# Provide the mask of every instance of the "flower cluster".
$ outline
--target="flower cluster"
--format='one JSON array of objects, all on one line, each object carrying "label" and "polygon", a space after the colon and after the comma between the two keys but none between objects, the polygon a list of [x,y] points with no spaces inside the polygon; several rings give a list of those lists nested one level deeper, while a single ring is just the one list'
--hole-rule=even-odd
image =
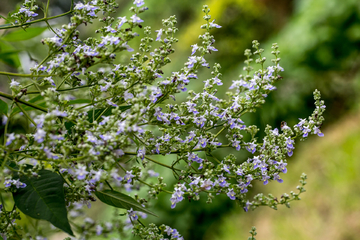
[{"label": "flower cluster", "polygon": [[11,14],[10,18],[12,19],[14,24],[23,24],[32,21],[38,14],[34,12],[40,8],[36,5],[35,4],[35,0],[25,0],[25,2],[23,3],[18,11],[18,12]]},{"label": "flower cluster", "polygon": [[[245,124],[243,115],[253,112],[264,103],[268,95],[273,91],[282,71],[277,43],[272,45],[273,63],[265,67],[266,58],[262,56],[263,50],[257,41],[253,41],[253,49],[245,51],[246,60],[243,75],[233,81],[226,98],[222,98],[216,91],[223,83],[220,63],[211,67],[205,56],[216,51],[215,40],[210,31],[221,26],[211,20],[210,9],[204,5],[205,24],[200,27],[206,31],[198,37],[202,41],[189,47],[189,58],[178,71],[165,73],[162,68],[171,62],[170,55],[175,51],[172,46],[176,41],[176,18],[172,16],[162,21],[163,28],[156,30],[155,37],[150,26],[145,26],[139,15],[148,10],[143,0],[134,0],[131,17],[111,17],[117,6],[114,0],[98,1],[85,0],[74,5],[70,23],[53,30],[54,36],[41,40],[49,49],[50,55],[31,69],[31,79],[12,79],[9,85],[13,92],[12,96],[2,94],[17,103],[12,105],[11,114],[6,114],[5,129],[16,116],[26,118],[29,123],[27,134],[7,133],[0,154],[4,160],[1,171],[9,175],[15,171],[17,176],[26,175],[39,179],[45,170],[60,176],[63,182],[65,205],[70,218],[84,218],[84,223],[79,229],[78,235],[82,239],[87,239],[93,234],[106,236],[109,232],[117,230],[121,235],[128,229],[144,239],[165,239],[163,233],[172,239],[183,239],[176,229],[152,224],[145,228],[138,217],[146,218],[147,208],[158,195],[164,193],[169,194],[171,209],[185,199],[198,201],[205,196],[209,204],[216,195],[225,195],[248,211],[262,205],[266,205],[276,209],[278,204],[288,205],[290,201],[299,199],[299,194],[303,192],[306,177],[302,176],[302,184],[298,194],[284,195],[280,201],[271,196],[256,195],[252,200],[246,195],[255,180],[265,185],[272,181],[283,182],[280,175],[287,172],[287,158],[293,155],[296,138],[305,139],[311,134],[323,136],[320,128],[324,120],[322,116],[325,106],[317,89],[314,94],[316,108],[309,118],[301,119],[293,128],[282,122],[280,129],[266,126],[264,138],[260,140],[255,136],[259,130],[256,126]],[[83,206],[89,207],[96,197],[107,204],[126,209],[128,217],[125,221],[115,218],[107,223],[99,223],[85,216]],[[233,153],[219,160],[212,154],[216,149],[233,149],[237,152],[245,151],[252,155],[245,162],[239,163]],[[96,32],[99,36],[80,39],[80,25],[91,23],[98,18],[102,25]],[[162,175],[153,171],[156,165],[172,172],[178,183],[172,188],[167,188]],[[5,186],[11,192],[15,188],[25,188],[26,184],[7,176]],[[186,89],[190,82],[197,82],[204,85],[202,91],[196,92]],[[127,63],[117,63],[117,56],[123,53],[132,54]],[[197,71],[212,68],[210,78],[202,80]],[[136,52],[131,40],[139,37],[138,29],[144,32]],[[176,101],[180,92],[188,92],[186,101]],[[148,196],[139,197],[135,192],[144,188],[148,190]],[[17,232],[0,229],[1,233],[13,236]],[[177,155],[174,162],[160,156]],[[105,193],[118,201],[106,201]],[[258,68],[254,70],[251,64],[255,59]],[[22,103],[32,108],[21,108]],[[30,93],[35,94],[35,98],[30,98]],[[97,16],[101,12],[105,16]]]}]

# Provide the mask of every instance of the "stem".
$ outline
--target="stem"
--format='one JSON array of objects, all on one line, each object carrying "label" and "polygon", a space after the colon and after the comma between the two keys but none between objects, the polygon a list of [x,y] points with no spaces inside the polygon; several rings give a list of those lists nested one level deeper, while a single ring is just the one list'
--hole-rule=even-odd
[{"label": "stem", "polygon": [[43,77],[58,76],[56,75],[41,75],[25,74],[14,73],[6,72],[1,72],[0,70],[0,75],[14,76],[19,77],[31,77],[29,78],[36,77]]},{"label": "stem", "polygon": [[65,13],[50,17],[47,17],[36,20],[29,22],[28,22],[21,24],[8,26],[2,27],[0,27],[0,30],[7,29],[16,28],[25,26],[40,22],[48,20],[55,19],[60,17],[65,16],[73,12],[72,11],[71,9],[70,11],[69,11]]},{"label": "stem", "polygon": [[31,107],[33,108],[47,113],[48,111],[47,109],[37,105],[20,99],[15,99],[17,98],[13,96],[2,92],[0,92],[0,96],[16,102],[18,102]]},{"label": "stem", "polygon": [[27,118],[31,121],[34,126],[36,126],[36,124],[33,120],[21,106],[21,105],[17,103],[19,102],[15,102],[15,103]]},{"label": "stem", "polygon": [[146,159],[157,164],[170,169],[173,170],[181,171],[183,170],[173,167],[170,166],[159,162],[146,156],[145,157]]},{"label": "stem", "polygon": [[[150,184],[146,183],[146,182],[139,179],[136,180],[139,181],[139,182],[144,184],[152,188],[156,188]],[[161,191],[171,194],[172,194],[172,192],[162,189],[161,190]]]},{"label": "stem", "polygon": [[[65,91],[69,91],[78,89],[83,88],[94,86],[95,85],[83,85],[85,86],[80,86],[72,88],[62,89],[57,90],[58,92]],[[42,92],[38,91],[29,91],[25,93],[28,95],[31,94],[39,94]]]},{"label": "stem", "polygon": [[105,180],[105,182],[109,187],[113,192],[113,189],[107,180]]}]

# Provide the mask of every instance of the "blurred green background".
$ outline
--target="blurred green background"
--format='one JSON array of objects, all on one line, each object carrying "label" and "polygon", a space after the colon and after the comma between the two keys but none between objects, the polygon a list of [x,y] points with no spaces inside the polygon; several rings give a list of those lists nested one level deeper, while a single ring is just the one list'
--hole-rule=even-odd
[{"label": "blurred green background", "polygon": [[[219,51],[213,53],[207,58],[209,62],[221,63],[224,86],[219,92],[221,96],[242,71],[244,50],[251,47],[251,40],[258,39],[268,54],[273,41],[279,44],[282,60],[280,64],[285,70],[282,81],[277,84],[277,91],[270,94],[265,105],[255,113],[246,117],[247,123],[256,124],[263,130],[267,123],[278,128],[281,121],[285,121],[290,125],[309,115],[314,109],[312,93],[314,89],[320,89],[327,108],[325,115],[326,122],[322,128],[325,138],[311,138],[305,143],[297,143],[294,155],[288,162],[288,173],[282,176],[284,183],[271,183],[265,187],[260,184],[256,185],[250,195],[262,191],[276,193],[278,197],[284,192],[288,193],[298,185],[299,177],[303,171],[308,174],[307,191],[300,202],[293,202],[291,210],[281,206],[277,212],[271,209],[260,209],[246,213],[227,197],[217,197],[211,205],[207,205],[204,198],[197,202],[181,202],[174,210],[170,209],[169,195],[163,194],[153,210],[162,217],[156,219],[148,218],[159,223],[164,223],[179,230],[186,239],[247,239],[251,226],[255,225],[258,229],[258,239],[359,239],[360,229],[360,160],[360,113],[359,109],[360,75],[360,0],[205,0],[145,0],[146,4],[150,9],[140,16],[154,30],[161,28],[161,19],[174,15],[178,17],[179,41],[175,46],[176,52],[172,57],[173,63],[164,70],[166,75],[182,67],[191,51],[190,44],[199,43],[198,36],[204,32],[198,27],[204,23],[202,10],[202,4],[208,4],[211,9],[210,14],[222,28],[213,30],[216,41],[215,46]],[[40,38],[22,42],[10,42],[0,38],[0,71],[25,71],[31,63],[29,56],[41,61],[47,49],[39,43]],[[70,1],[59,1],[52,1],[52,15],[67,11]],[[16,6],[16,1],[1,1],[0,15],[5,15]],[[117,16],[130,15],[128,10],[133,1],[119,1],[120,6]],[[91,36],[97,24],[81,29]],[[192,89],[201,90],[202,83],[200,80],[190,85]],[[248,155],[244,152],[240,152],[238,161],[245,161]],[[0,87],[6,85],[8,78],[0,76]],[[199,75],[205,79],[210,73],[201,71]],[[53,23],[66,22],[66,18],[62,18]],[[171,178],[171,173],[165,171],[161,173]],[[100,217],[106,220],[108,210]],[[218,152],[217,155],[223,156],[229,152]],[[2,31],[0,35],[5,36],[10,33]],[[266,56],[271,59],[270,53]]]}]

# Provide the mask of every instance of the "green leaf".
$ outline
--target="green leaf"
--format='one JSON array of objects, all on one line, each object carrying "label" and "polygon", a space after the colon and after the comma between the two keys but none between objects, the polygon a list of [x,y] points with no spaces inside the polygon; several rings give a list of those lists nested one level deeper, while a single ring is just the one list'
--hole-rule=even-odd
[{"label": "green leaf", "polygon": [[[29,100],[29,101],[27,102],[34,103],[44,100],[44,97],[40,95],[37,95],[37,96]],[[15,114],[21,112],[21,110],[17,107],[13,108],[13,109],[11,114]],[[33,109],[35,109],[30,106],[23,106],[25,105],[22,106],[25,111],[28,111]],[[46,107],[46,102],[44,101],[42,102],[37,104],[37,105],[42,107]]]},{"label": "green leaf", "polygon": [[20,52],[20,51],[14,48],[14,47],[7,43],[2,41],[0,41],[0,52],[1,56],[0,57],[0,61],[1,61],[12,67],[17,68],[21,65],[19,57],[17,53]]},{"label": "green leaf", "polygon": [[[107,116],[111,115],[111,111],[116,107],[106,107],[108,108],[104,108],[95,110],[94,117],[94,119],[93,118],[93,110],[88,111],[88,121],[92,123],[93,121],[94,120],[96,120],[100,115],[103,116]],[[122,112],[132,107],[130,106],[132,105],[128,105],[124,106],[120,106],[119,108],[121,111]]]},{"label": "green leaf", "polygon": [[128,210],[132,209],[135,211],[139,211],[156,216],[158,216],[157,215],[148,210],[138,203],[136,200],[129,196],[119,192],[111,190],[104,190],[102,191],[96,191],[95,194],[98,198],[101,201],[108,205],[118,208],[120,208]]},{"label": "green leaf", "polygon": [[74,236],[67,218],[67,212],[65,203],[65,199],[63,187],[63,179],[57,174],[48,170],[40,170],[38,178],[34,177],[22,176],[19,177],[21,182],[25,183],[27,187],[18,189],[17,192],[13,193],[13,197],[16,205],[23,213],[33,218],[47,220],[56,227],[73,236]]},{"label": "green leaf", "polygon": [[1,39],[9,42],[22,41],[30,39],[35,37],[39,35],[48,28],[46,27],[31,27],[33,28],[28,28],[25,30],[21,29],[14,31],[13,31],[6,35],[1,38]]},{"label": "green leaf", "polygon": [[7,103],[6,103],[2,100],[0,98],[0,113],[4,113],[3,114],[7,115],[8,111],[8,107]]},{"label": "green leaf", "polygon": [[11,26],[13,24],[2,24],[1,26],[0,24],[0,28],[5,27]]},{"label": "green leaf", "polygon": [[67,103],[71,105],[72,104],[76,104],[87,103],[91,103],[91,100],[89,99],[78,99],[74,100],[71,100]]}]

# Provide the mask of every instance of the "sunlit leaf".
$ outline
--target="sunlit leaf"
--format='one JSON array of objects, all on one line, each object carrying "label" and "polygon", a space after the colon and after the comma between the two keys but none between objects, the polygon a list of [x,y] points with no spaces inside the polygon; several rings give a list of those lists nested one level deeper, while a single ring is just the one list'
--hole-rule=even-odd
[{"label": "sunlit leaf", "polygon": [[21,29],[14,31],[11,32],[2,37],[1,39],[9,42],[22,41],[30,39],[35,37],[39,35],[48,28],[46,27],[31,27],[33,28],[28,28],[25,30]]},{"label": "sunlit leaf", "polygon": [[38,177],[19,176],[19,180],[27,185],[27,187],[18,189],[13,195],[16,206],[25,214],[33,218],[38,219],[47,220],[56,227],[73,236],[73,233],[67,218],[67,212],[65,203],[65,199],[63,187],[63,179],[57,174],[48,170],[41,170]]},{"label": "sunlit leaf", "polygon": [[101,201],[108,205],[118,208],[120,208],[128,210],[132,209],[135,211],[139,211],[156,216],[158,216],[157,215],[148,210],[138,203],[136,200],[129,196],[119,192],[111,190],[104,190],[102,191],[96,191],[95,194],[99,199]]}]

